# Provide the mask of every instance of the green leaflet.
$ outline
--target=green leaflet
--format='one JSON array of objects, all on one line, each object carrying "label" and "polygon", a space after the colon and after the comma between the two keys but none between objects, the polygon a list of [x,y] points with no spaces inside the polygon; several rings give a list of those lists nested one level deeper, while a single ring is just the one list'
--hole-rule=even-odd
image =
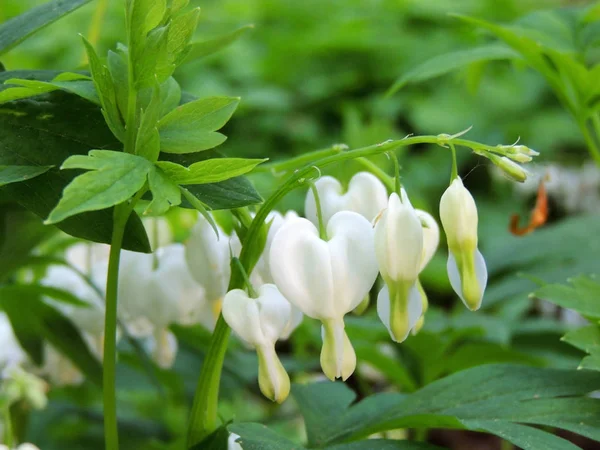
[{"label": "green leaflet", "polygon": [[189,43],[193,36],[197,26],[200,12],[200,8],[196,8],[188,12],[178,15],[172,18],[169,32],[167,48],[170,61],[176,65],[178,65],[182,63],[191,47]]},{"label": "green leaflet", "polygon": [[157,166],[161,168],[167,175],[171,179],[179,184],[185,185],[214,183],[226,180],[249,172],[259,164],[268,159],[222,158],[216,158],[198,162],[186,167],[167,161],[158,161]]},{"label": "green leaflet", "polygon": [[147,175],[152,168],[152,164],[144,158],[121,152],[106,150],[93,150],[87,155],[75,155],[68,158],[62,165],[61,169],[88,169],[89,171],[75,178],[65,189],[61,200],[51,213],[45,223],[50,224],[59,222],[71,216],[84,212],[104,209],[123,202],[135,195],[146,183]]},{"label": "green leaflet", "polygon": [[53,0],[31,9],[24,13],[7,21],[0,26],[0,55],[6,52],[20,43],[36,32],[82,6],[90,2],[90,0]]},{"label": "green leaflet", "polygon": [[12,183],[20,182],[34,178],[46,172],[52,168],[52,166],[0,166],[0,187]]},{"label": "green leaflet", "polygon": [[554,303],[562,307],[572,309],[595,320],[600,320],[600,302],[598,301],[600,294],[600,283],[592,278],[581,275],[570,280],[571,286],[566,285],[554,284],[546,285],[534,292],[534,296]]},{"label": "green leaflet", "polygon": [[209,40],[191,43],[189,51],[185,57],[185,62],[190,61],[210,55],[228,46],[248,31],[254,28],[254,25],[249,24],[222,36]]},{"label": "green leaflet", "polygon": [[518,53],[504,45],[493,44],[478,47],[446,53],[432,58],[415,67],[397,79],[393,86],[388,90],[387,95],[391,95],[403,88],[406,84],[425,81],[445,74],[473,63],[509,59],[515,59],[519,58]]},{"label": "green leaflet", "polygon": [[149,187],[152,192],[152,200],[144,212],[144,214],[155,215],[161,215],[168,211],[171,206],[178,206],[181,202],[181,192],[178,185],[165,175],[163,171],[157,167],[153,167],[148,176]]},{"label": "green leaflet", "polygon": [[0,104],[19,99],[27,98],[61,89],[79,96],[93,103],[100,104],[94,85],[90,78],[84,75],[66,72],[59,75],[50,82],[12,78],[6,81],[5,84],[10,85],[15,85],[21,87],[11,87],[0,92]]},{"label": "green leaflet", "polygon": [[140,124],[135,146],[135,153],[153,162],[157,160],[160,152],[160,139],[157,127],[157,123],[160,116],[161,108],[159,87],[155,84],[150,101],[146,109],[142,111],[140,118]]},{"label": "green leaflet", "polygon": [[107,124],[115,136],[122,142],[124,142],[125,130],[119,114],[114,84],[108,68],[101,63],[94,49],[88,41],[82,37],[87,53],[89,61],[90,69],[96,90],[99,97],[102,108],[102,112],[106,120]]},{"label": "green leaflet", "polygon": [[161,140],[161,151],[168,153],[191,153],[212,148],[224,142],[226,137],[215,131],[221,128],[230,118],[239,103],[239,98],[221,97],[211,97],[193,101],[180,106],[169,113],[161,119],[158,126]]}]

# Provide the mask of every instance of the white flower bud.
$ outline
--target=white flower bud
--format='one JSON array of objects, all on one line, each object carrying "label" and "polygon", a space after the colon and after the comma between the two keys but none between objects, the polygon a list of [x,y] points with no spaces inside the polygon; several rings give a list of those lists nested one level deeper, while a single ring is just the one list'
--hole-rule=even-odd
[{"label": "white flower bud", "polygon": [[440,203],[440,216],[447,239],[450,254],[447,265],[448,274],[452,287],[467,307],[472,310],[476,310],[480,308],[487,281],[487,269],[483,257],[477,248],[478,240],[477,232],[478,222],[478,215],[474,199],[470,193],[464,186],[461,179],[457,177],[443,194]]},{"label": "white flower bud", "polygon": [[[329,176],[322,177],[314,183],[318,192],[324,221],[326,225],[334,214],[341,211],[355,211],[371,222],[387,205],[387,191],[385,185],[373,174],[366,172],[359,172],[353,176],[349,183],[347,191],[343,193],[342,186],[338,180]],[[312,190],[308,190],[305,204],[305,215],[313,224],[318,225],[316,204]]]},{"label": "white flower bud", "polygon": [[412,206],[404,189],[401,189],[401,199],[395,192],[390,195],[388,207],[382,214],[375,226],[375,248],[380,271],[387,286],[378,294],[377,308],[379,316],[388,329],[393,340],[400,343],[406,338],[421,314],[421,300],[416,285],[419,274],[423,265],[424,258],[430,257],[424,254],[423,241],[423,229],[421,220]]},{"label": "white flower bud", "polygon": [[275,352],[275,342],[280,339],[289,336],[291,329],[299,324],[290,304],[273,284],[265,284],[259,288],[258,299],[250,298],[245,291],[238,289],[232,290],[225,295],[223,302],[223,318],[236,334],[247,343],[256,348],[259,360],[259,385],[262,393],[268,398],[279,403],[283,402],[289,394],[290,386],[290,380]]},{"label": "white flower bud", "polygon": [[272,276],[283,295],[307,316],[321,320],[324,328],[324,343],[321,355],[321,364],[326,375],[331,379],[349,377],[355,369],[356,357],[345,333],[343,319],[344,315],[357,307],[374,284],[378,273],[374,247],[374,232],[369,222],[358,213],[347,211],[335,213],[326,226],[328,241],[321,240],[317,228],[309,220],[300,218],[290,221],[280,228],[271,245],[270,262]]}]

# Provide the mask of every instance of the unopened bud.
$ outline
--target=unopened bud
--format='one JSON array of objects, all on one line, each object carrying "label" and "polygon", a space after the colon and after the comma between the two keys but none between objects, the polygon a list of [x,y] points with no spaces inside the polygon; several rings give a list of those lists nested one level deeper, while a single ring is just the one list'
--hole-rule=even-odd
[{"label": "unopened bud", "polygon": [[514,181],[523,182],[527,179],[528,172],[519,165],[510,159],[504,156],[500,157],[496,155],[490,153],[488,155],[489,159]]}]

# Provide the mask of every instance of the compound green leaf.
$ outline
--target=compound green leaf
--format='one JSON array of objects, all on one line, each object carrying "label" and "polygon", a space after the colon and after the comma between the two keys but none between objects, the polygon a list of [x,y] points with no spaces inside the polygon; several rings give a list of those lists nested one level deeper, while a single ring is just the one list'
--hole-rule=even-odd
[{"label": "compound green leaf", "polygon": [[215,158],[198,162],[186,167],[167,161],[161,161],[157,162],[157,166],[161,168],[168,177],[179,184],[186,185],[214,183],[219,182],[242,175],[249,172],[255,167],[267,159],[222,158]]},{"label": "compound green leaf", "polygon": [[213,39],[197,42],[195,42],[190,45],[190,49],[186,56],[185,61],[190,61],[208,56],[219,51],[228,46],[248,31],[254,28],[254,25],[249,24],[222,36],[217,37]]},{"label": "compound green leaf", "polygon": [[86,169],[90,171],[75,178],[65,189],[59,203],[50,214],[45,223],[51,224],[59,222],[71,216],[84,212],[104,209],[126,201],[134,195],[144,186],[148,173],[153,168],[149,161],[141,157],[121,152],[106,150],[93,150],[87,155],[75,155],[68,158],[63,164],[62,169]]}]

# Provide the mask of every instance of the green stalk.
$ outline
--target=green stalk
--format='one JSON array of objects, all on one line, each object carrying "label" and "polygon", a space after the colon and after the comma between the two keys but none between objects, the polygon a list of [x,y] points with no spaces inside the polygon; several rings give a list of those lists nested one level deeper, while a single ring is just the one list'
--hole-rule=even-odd
[{"label": "green stalk", "polygon": [[[594,138],[591,134],[589,130],[587,125],[586,120],[578,121],[579,126],[584,138],[589,151],[597,166],[600,166],[600,150]],[[594,127],[596,131],[597,136],[600,137],[600,123],[597,127],[594,121]]]},{"label": "green stalk", "polygon": [[[377,155],[403,147],[418,144],[435,144],[448,143],[440,136],[418,136],[395,141],[392,140],[362,148],[346,151],[327,149],[305,155],[294,160],[306,165],[295,170],[276,192],[265,201],[255,216],[245,236],[244,242],[251,242],[258,237],[258,233],[267,216],[279,201],[292,190],[301,186],[309,177],[316,167],[324,167],[338,162]],[[221,315],[220,316],[211,340],[211,344],[201,371],[194,399],[189,423],[187,443],[188,449],[200,442],[217,428],[217,413],[219,386],[230,330]],[[463,139],[454,138],[452,143],[480,151],[491,151],[494,147]],[[243,288],[244,280],[239,270],[232,271],[229,289]],[[248,245],[243,245],[239,259],[246,272],[252,257]],[[282,163],[276,163],[269,166],[272,171],[292,170],[296,167],[290,165],[290,160]],[[315,155],[327,155],[315,161]]]},{"label": "green stalk", "polygon": [[395,180],[391,177],[383,170],[377,165],[371,161],[366,158],[362,157],[356,159],[356,163],[357,162],[364,166],[367,170],[375,175],[382,181],[389,191],[393,192],[395,188]]},{"label": "green stalk", "polygon": [[109,259],[106,290],[106,310],[104,336],[103,381],[104,420],[105,446],[106,450],[118,450],[118,438],[116,392],[116,343],[117,321],[117,303],[120,254],[126,223],[131,211],[127,204],[116,205],[114,210],[113,229]]},{"label": "green stalk", "polygon": [[314,198],[315,202],[316,209],[318,221],[319,235],[320,239],[327,241],[327,237],[326,226],[324,223],[320,198],[318,191],[314,183],[310,183],[310,188]]},{"label": "green stalk", "polygon": [[10,405],[7,405],[4,409],[4,431],[5,437],[4,442],[8,447],[9,449],[14,447],[16,443],[14,441],[13,430],[13,426],[11,418]]},{"label": "green stalk", "polygon": [[458,177],[457,158],[456,154],[456,150],[453,144],[449,143],[450,148],[452,153],[452,165],[450,183],[451,183]]}]

